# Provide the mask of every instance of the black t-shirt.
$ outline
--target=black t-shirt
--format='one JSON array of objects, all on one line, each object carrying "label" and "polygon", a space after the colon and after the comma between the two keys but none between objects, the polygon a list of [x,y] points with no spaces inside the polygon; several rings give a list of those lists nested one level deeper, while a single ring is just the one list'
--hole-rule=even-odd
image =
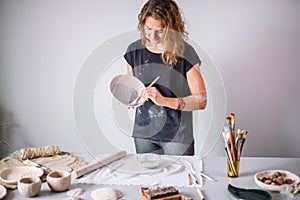
[{"label": "black t-shirt", "polygon": [[[150,51],[142,44],[140,40],[138,40],[130,44],[124,56],[127,62],[132,68],[133,74],[147,86],[159,75],[160,79],[154,85],[163,96],[168,97],[183,97],[191,95],[191,94],[186,77],[186,72],[190,70],[197,63],[201,64],[199,57],[193,47],[187,43],[185,44],[184,58],[179,58],[176,64],[171,67],[164,64],[161,58],[161,53],[154,53]],[[150,99],[142,105],[136,108],[135,121],[133,132],[133,137],[145,138],[157,141],[168,142],[173,142],[189,144],[193,141],[193,125],[192,112],[180,111],[165,107],[155,105]]]}]

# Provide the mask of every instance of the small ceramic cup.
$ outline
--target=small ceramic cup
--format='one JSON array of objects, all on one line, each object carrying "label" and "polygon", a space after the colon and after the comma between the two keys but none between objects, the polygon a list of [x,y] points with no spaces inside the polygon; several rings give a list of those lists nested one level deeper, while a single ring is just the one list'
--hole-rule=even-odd
[{"label": "small ceramic cup", "polygon": [[53,171],[49,173],[46,178],[48,185],[52,191],[57,192],[59,192],[66,191],[69,187],[71,183],[71,173],[67,171]]},{"label": "small ceramic cup", "polygon": [[18,181],[17,186],[19,193],[26,197],[32,197],[38,195],[41,189],[41,179],[38,177],[25,177],[23,178],[22,178]]}]

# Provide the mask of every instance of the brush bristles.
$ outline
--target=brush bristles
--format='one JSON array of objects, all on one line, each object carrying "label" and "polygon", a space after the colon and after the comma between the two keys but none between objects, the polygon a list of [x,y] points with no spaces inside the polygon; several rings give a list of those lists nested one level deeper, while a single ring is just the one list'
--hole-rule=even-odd
[{"label": "brush bristles", "polygon": [[243,134],[245,137],[248,133],[248,131],[247,130],[243,130]]},{"label": "brush bristles", "polygon": [[226,120],[227,123],[230,124],[231,124],[231,117],[227,117]]}]

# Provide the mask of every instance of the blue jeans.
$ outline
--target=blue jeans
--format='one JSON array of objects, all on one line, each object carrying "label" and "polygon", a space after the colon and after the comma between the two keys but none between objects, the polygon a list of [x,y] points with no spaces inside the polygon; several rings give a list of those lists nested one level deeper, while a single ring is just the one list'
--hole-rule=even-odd
[{"label": "blue jeans", "polygon": [[170,142],[164,142],[156,141],[140,138],[134,138],[136,153],[153,153],[163,155],[194,155],[194,141],[190,144],[185,144]]}]

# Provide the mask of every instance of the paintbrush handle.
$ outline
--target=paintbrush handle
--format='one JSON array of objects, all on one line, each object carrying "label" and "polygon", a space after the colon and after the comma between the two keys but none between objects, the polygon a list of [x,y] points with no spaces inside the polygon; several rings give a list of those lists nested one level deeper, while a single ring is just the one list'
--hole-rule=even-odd
[{"label": "paintbrush handle", "polygon": [[197,188],[197,192],[200,198],[200,200],[205,200],[205,198],[202,192],[199,188]]},{"label": "paintbrush handle", "polygon": [[235,144],[234,134],[235,133],[231,132],[230,137],[230,145],[231,145],[230,149],[232,156],[233,161],[236,161],[236,157]]},{"label": "paintbrush handle", "polygon": [[193,183],[193,181],[190,173],[188,173],[188,177],[189,185],[192,185]]},{"label": "paintbrush handle", "polygon": [[158,77],[157,77],[151,82],[149,86],[146,87],[152,87],[160,77],[159,75]]},{"label": "paintbrush handle", "polygon": [[217,180],[201,172],[198,172],[200,175],[208,179],[209,180],[214,182],[217,181]]},{"label": "paintbrush handle", "polygon": [[245,138],[243,138],[241,142],[240,152],[240,156],[241,156],[243,148],[245,142]]},{"label": "paintbrush handle", "polygon": [[190,176],[195,183],[198,184],[198,182],[196,178],[193,173],[189,173]]},{"label": "paintbrush handle", "polygon": [[225,147],[225,151],[228,159],[229,165],[229,166],[231,169],[233,173],[237,175],[237,171],[236,171],[234,163],[232,159],[232,157],[229,150]]}]

